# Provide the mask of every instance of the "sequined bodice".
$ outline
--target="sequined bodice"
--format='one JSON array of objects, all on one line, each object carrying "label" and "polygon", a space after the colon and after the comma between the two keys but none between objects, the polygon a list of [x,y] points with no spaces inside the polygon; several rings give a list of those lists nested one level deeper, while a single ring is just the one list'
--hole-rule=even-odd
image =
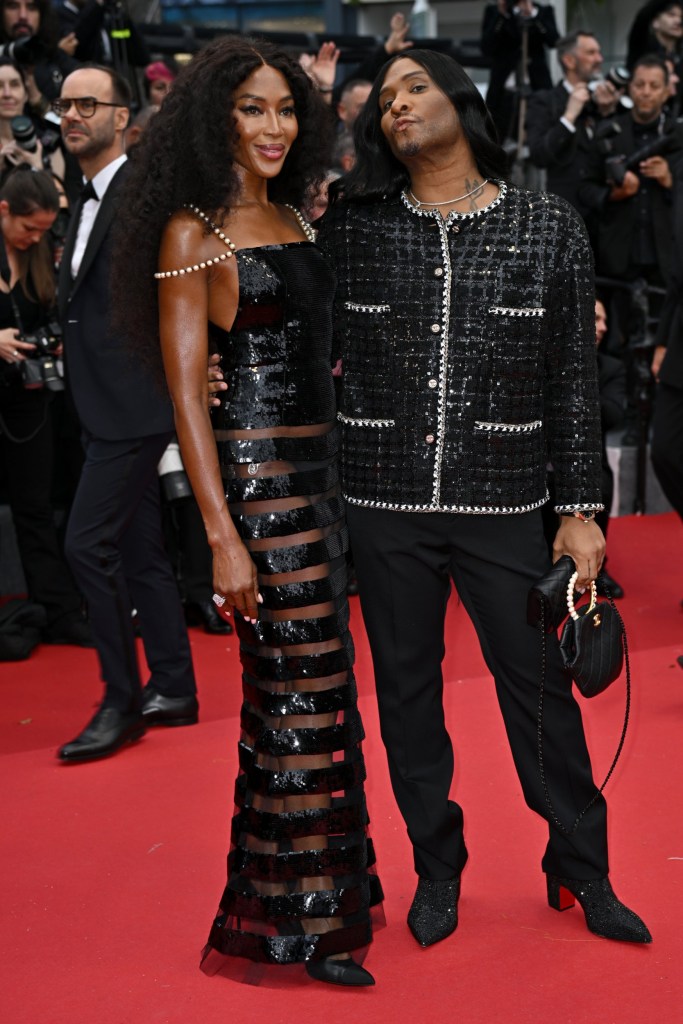
[{"label": "sequined bodice", "polygon": [[228,388],[224,405],[213,413],[214,427],[221,430],[252,429],[328,422],[334,418],[334,392],[331,371],[332,306],[335,282],[327,262],[313,243],[301,242],[239,250],[236,254],[239,277],[239,301],[233,328],[228,332],[209,324],[210,350],[220,352],[223,371]]}]

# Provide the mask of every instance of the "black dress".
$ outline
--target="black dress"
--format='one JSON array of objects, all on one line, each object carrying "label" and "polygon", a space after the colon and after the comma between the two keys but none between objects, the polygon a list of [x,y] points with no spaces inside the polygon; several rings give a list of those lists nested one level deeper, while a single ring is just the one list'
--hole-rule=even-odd
[{"label": "black dress", "polygon": [[256,565],[263,602],[256,625],[235,614],[243,672],[239,765],[226,885],[202,960],[205,971],[230,970],[229,957],[264,963],[290,964],[362,948],[371,940],[370,907],[382,900],[378,878],[369,870],[374,862],[363,787],[365,768],[360,744],[364,734],[357,706],[346,585],[347,534],[338,479],[338,445],[331,360],[331,312],[335,281],[327,263],[312,241],[240,250],[236,255],[239,275],[239,308],[230,333],[209,325],[210,342],[220,353],[228,387],[224,404],[212,414],[221,469],[232,518]]}]

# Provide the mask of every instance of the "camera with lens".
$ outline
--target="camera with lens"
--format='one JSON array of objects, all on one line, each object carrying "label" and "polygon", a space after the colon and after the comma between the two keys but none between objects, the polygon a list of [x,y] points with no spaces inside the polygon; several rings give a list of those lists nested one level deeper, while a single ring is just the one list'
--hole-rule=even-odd
[{"label": "camera with lens", "polygon": [[13,136],[18,145],[24,150],[31,153],[36,152],[38,141],[38,137],[34,123],[30,117],[23,115],[17,115],[11,119],[10,126]]},{"label": "camera with lens", "polygon": [[605,157],[604,171],[606,181],[619,187],[623,184],[627,171],[637,170],[640,163],[654,156],[663,156],[672,150],[675,146],[676,140],[673,132],[664,133],[630,155],[615,153],[613,139],[621,133],[621,129],[617,122],[607,122],[597,128],[595,139],[598,149]]},{"label": "camera with lens", "polygon": [[40,327],[35,331],[22,337],[23,342],[35,345],[36,351],[32,353],[27,353],[26,359],[20,364],[20,369],[23,387],[29,390],[44,388],[51,391],[60,391],[64,389],[64,384],[54,354],[61,344],[62,338],[61,326],[56,322],[51,322],[45,327]]},{"label": "camera with lens", "polygon": [[0,56],[8,57],[23,67],[32,67],[38,62],[47,58],[50,53],[50,49],[43,40],[36,35],[28,35],[0,46]]}]

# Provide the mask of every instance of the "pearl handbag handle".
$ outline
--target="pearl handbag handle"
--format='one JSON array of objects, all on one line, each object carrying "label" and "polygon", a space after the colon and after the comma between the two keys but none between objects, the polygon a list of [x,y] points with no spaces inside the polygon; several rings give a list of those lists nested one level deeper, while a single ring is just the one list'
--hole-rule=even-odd
[{"label": "pearl handbag handle", "polygon": [[[567,590],[567,605],[569,614],[574,620],[578,620],[579,616],[575,609],[574,602],[574,592],[576,583],[579,575],[577,570],[572,576],[569,582]],[[595,580],[590,583],[591,601],[587,611],[592,611],[597,602],[597,593]]]}]

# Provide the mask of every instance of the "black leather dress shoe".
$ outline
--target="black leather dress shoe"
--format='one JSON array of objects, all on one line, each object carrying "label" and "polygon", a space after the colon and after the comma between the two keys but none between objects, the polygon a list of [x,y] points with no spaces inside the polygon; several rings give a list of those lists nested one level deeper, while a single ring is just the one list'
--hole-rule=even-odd
[{"label": "black leather dress shoe", "polygon": [[202,625],[205,631],[210,634],[221,635],[229,635],[233,633],[233,626],[221,616],[213,602],[210,600],[191,603],[185,606],[185,616],[188,625]]},{"label": "black leather dress shoe", "polygon": [[125,744],[140,739],[146,731],[142,715],[138,711],[125,713],[111,707],[101,707],[87,726],[75,739],[61,747],[58,752],[59,759],[65,762],[74,763],[107,757],[115,752]]},{"label": "black leather dress shoe", "polygon": [[621,585],[603,568],[598,575],[596,581],[596,590],[599,595],[605,597],[611,597],[616,600],[624,597],[624,591]]},{"label": "black leather dress shoe", "polygon": [[196,724],[198,720],[198,702],[196,696],[192,695],[179,697],[170,697],[163,695],[148,685],[143,689],[142,706],[142,716],[145,726],[163,725],[168,726],[180,726]]}]

